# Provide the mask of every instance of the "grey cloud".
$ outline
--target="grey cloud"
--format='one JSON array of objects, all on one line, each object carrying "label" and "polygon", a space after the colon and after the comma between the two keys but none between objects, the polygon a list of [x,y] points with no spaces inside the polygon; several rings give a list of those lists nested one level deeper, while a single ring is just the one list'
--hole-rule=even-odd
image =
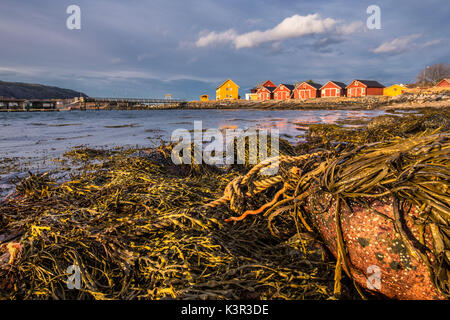
[{"label": "grey cloud", "polygon": [[198,47],[204,47],[217,44],[218,43],[232,43],[236,49],[256,47],[267,42],[275,42],[293,38],[299,38],[307,35],[328,33],[335,27],[337,22],[333,19],[329,18],[322,18],[317,14],[311,14],[306,16],[294,15],[283,20],[283,21],[273,28],[262,31],[257,30],[241,34],[238,34],[233,28],[222,32],[216,32],[214,31],[202,36],[195,42]]},{"label": "grey cloud", "polygon": [[[122,96],[129,95],[157,97],[171,92],[175,97],[196,98],[204,92],[213,96],[216,85],[230,76],[243,88],[249,88],[259,81],[269,78],[276,82],[304,79],[323,81],[333,78],[348,81],[355,77],[372,77],[384,83],[413,81],[418,70],[429,64],[450,61],[450,44],[448,38],[450,8],[445,0],[436,0],[426,3],[420,0],[378,1],[382,11],[382,30],[364,30],[367,4],[348,0],[337,3],[328,1],[301,2],[293,0],[276,1],[270,0],[227,1],[199,0],[194,3],[182,0],[121,1],[117,0],[76,0],[82,11],[82,31],[70,31],[65,28],[66,7],[74,2],[44,0],[32,1],[2,0],[0,4],[0,76],[1,80],[35,82],[66,87],[85,92],[93,96]],[[373,53],[376,48],[399,37],[402,30],[408,30],[406,36],[423,33],[422,37],[410,42],[411,47],[392,44],[383,46],[385,53]],[[292,18],[295,13],[300,17],[307,17],[317,13],[318,17],[307,21],[317,21],[319,27],[296,27],[301,18]],[[212,33],[210,46],[196,47],[196,41]],[[214,42],[214,37],[224,36],[220,42]]]}]

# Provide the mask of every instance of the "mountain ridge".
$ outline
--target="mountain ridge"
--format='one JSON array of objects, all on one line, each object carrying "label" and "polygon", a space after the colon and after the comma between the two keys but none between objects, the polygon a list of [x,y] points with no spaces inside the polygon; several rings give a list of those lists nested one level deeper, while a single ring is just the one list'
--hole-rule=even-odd
[{"label": "mountain ridge", "polygon": [[0,97],[8,98],[23,99],[68,99],[82,96],[83,97],[88,97],[84,93],[69,89],[62,88],[54,86],[50,86],[39,84],[19,82],[9,82],[0,80]]}]

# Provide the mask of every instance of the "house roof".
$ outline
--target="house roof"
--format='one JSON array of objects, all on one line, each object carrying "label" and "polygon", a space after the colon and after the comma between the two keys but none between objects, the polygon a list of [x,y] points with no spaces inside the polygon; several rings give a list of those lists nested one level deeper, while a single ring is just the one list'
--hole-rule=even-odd
[{"label": "house roof", "polygon": [[225,81],[216,88],[216,90],[223,86],[223,85],[229,81],[231,81],[233,83],[239,88],[239,86],[234,82],[230,79],[228,79]]},{"label": "house roof", "polygon": [[355,79],[349,86],[355,81],[357,81],[363,84],[367,87],[374,88],[384,88],[384,86],[377,81],[371,80],[363,80]]},{"label": "house roof", "polygon": [[442,80],[438,82],[438,84],[444,81],[446,81],[450,83],[450,78],[446,78],[442,79]]},{"label": "house roof", "polygon": [[306,81],[301,83],[300,83],[294,88],[296,88],[302,85],[302,84],[306,84],[318,90],[320,90],[322,86],[321,84],[315,83],[311,83]]},{"label": "house roof", "polygon": [[328,81],[327,83],[320,88],[321,89],[327,85],[327,84],[331,82],[342,89],[344,89],[348,86],[345,83],[337,81]]},{"label": "house roof", "polygon": [[283,84],[278,85],[277,89],[278,88],[282,85],[286,87],[290,90],[292,90],[290,91],[294,90],[295,86],[291,84],[287,84],[281,83]]},{"label": "house roof", "polygon": [[257,90],[264,89],[262,88],[269,90],[271,92],[272,92],[277,88],[273,87],[269,87],[263,86],[261,87]]},{"label": "house roof", "polygon": [[262,82],[261,82],[256,85],[254,89],[258,89],[264,86],[266,86],[264,85],[268,82],[272,82],[271,80],[267,80]]}]

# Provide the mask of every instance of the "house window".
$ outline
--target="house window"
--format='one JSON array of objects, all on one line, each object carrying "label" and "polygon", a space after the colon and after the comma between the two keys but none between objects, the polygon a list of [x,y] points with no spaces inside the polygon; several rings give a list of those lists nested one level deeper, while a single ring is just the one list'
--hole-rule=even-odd
[{"label": "house window", "polygon": [[336,89],[336,95],[339,95],[339,89]]}]

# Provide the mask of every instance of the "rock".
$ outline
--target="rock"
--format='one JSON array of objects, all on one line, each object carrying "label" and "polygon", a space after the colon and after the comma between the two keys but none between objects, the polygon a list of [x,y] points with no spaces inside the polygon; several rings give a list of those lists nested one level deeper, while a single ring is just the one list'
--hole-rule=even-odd
[{"label": "rock", "polygon": [[383,115],[385,116],[380,116],[376,117],[370,121],[367,125],[367,129],[370,130],[376,130],[377,128],[396,125],[395,124],[397,123],[398,119],[396,116],[388,115]]},{"label": "rock", "polygon": [[[370,292],[392,299],[417,300],[437,300],[446,298],[437,289],[427,267],[424,262],[409,255],[400,235],[395,228],[392,219],[394,218],[392,197],[381,200],[376,200],[369,202],[370,209],[357,204],[351,204],[351,210],[343,205],[340,209],[342,232],[347,251],[350,270],[351,275],[361,287]],[[315,227],[320,233],[326,245],[337,259],[335,211],[335,199],[328,193],[321,193],[317,190],[313,190],[320,193],[314,200],[308,198],[307,211],[317,213],[310,215]],[[405,204],[402,209],[406,211],[405,216],[405,227],[416,240],[419,236],[419,230],[412,222],[418,215],[420,210],[414,205],[410,207]],[[431,235],[430,230],[425,230],[426,248],[432,248]],[[428,251],[429,258],[435,262],[435,257]],[[374,279],[374,271],[379,271],[378,279]],[[389,217],[387,218],[375,213],[374,210]],[[373,280],[379,280],[379,286],[375,286]],[[322,209],[318,208],[317,202],[321,203]]]},{"label": "rock", "polygon": [[168,159],[166,156],[162,151],[155,149],[152,149],[144,151],[141,150],[132,154],[131,157],[138,157],[145,158],[154,162],[158,164],[169,164],[170,162],[170,156]]},{"label": "rock", "polygon": [[436,113],[429,116],[425,117],[421,125],[424,130],[427,129],[434,129],[441,128],[444,130],[450,130],[450,123],[449,118],[444,115]]}]

